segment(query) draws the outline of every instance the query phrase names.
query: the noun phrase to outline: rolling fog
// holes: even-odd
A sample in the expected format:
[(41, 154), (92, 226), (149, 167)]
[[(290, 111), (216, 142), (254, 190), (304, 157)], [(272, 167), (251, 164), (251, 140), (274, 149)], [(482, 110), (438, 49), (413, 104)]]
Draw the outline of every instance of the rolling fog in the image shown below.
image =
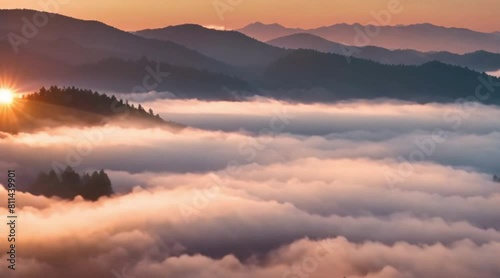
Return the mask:
[[(1, 172), (10, 167), (29, 177), (50, 169), (50, 161), (73, 166), (80, 172), (105, 169), (112, 180), (116, 195), (91, 203), (78, 198), (73, 201), (19, 194), (19, 266), (15, 277), (31, 277), (42, 272), (47, 277), (340, 277), (372, 278), (407, 277), (499, 277), (500, 227), (500, 184), (492, 181), (493, 174), (500, 174), (500, 108), (469, 103), (443, 104), (418, 104), (389, 101), (359, 101), (334, 104), (297, 104), (259, 98), (243, 102), (211, 102), (157, 98), (150, 95), (140, 100), (144, 107), (151, 107), (164, 118), (192, 126), (176, 133), (160, 128), (122, 127), (111, 124), (87, 128), (65, 127), (49, 128), (31, 133), (0, 134)], [(0, 214), (7, 214), (6, 203), (1, 203)], [(0, 258), (0, 267), (6, 267), (6, 255)], [(1, 188), (0, 198), (7, 198), (6, 190)]]

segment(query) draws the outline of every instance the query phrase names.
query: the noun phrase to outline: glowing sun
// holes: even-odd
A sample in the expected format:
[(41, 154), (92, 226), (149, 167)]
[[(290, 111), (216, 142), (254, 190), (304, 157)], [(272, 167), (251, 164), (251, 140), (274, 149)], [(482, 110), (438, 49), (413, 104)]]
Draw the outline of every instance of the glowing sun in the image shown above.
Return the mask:
[(0, 89), (0, 106), (1, 104), (6, 105), (8, 105), (12, 103), (14, 99), (14, 95), (12, 91), (8, 89)]

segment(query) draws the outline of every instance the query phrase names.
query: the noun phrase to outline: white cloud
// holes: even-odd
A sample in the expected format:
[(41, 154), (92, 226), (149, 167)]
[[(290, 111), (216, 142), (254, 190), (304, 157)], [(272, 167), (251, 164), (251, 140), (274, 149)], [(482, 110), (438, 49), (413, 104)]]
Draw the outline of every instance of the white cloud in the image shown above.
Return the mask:
[[(189, 128), (177, 133), (157, 128), (107, 126), (90, 128), (62, 127), (4, 136), (0, 141), (0, 171), (14, 167), (23, 177), (20, 187), (41, 170), (48, 170), (53, 161), (64, 162), (68, 154), (89, 143), (91, 152), (80, 156), (76, 167), (79, 172), (105, 168), (118, 194), (91, 204), (79, 199), (68, 201), (18, 193), (19, 236), (19, 270), (15, 277), (35, 277), (40, 273), (52, 277), (113, 277), (115, 272), (139, 277), (302, 277), (289, 271), (304, 271), (312, 277), (466, 277), (498, 277), (500, 273), (496, 255), (500, 250), (500, 186), (490, 180), (500, 164), (499, 158), (498, 108), (486, 106), (472, 114), (422, 161), (411, 164), (412, 174), (396, 184), (387, 183), (387, 171), (398, 172), (402, 165), (399, 160), (418, 148), (415, 139), (429, 138), (429, 131), (449, 124), (438, 120), (450, 106), (433, 104), (421, 105), (396, 103), (288, 104), (262, 99), (249, 103), (231, 103), (232, 109), (223, 110), (226, 103), (174, 100), (153, 102), (164, 112), (171, 104), (170, 115), (190, 120), (200, 126), (210, 125), (212, 130)], [(258, 131), (269, 127), (269, 122), (284, 105), (291, 116), (285, 129), (272, 135), (258, 135)], [(329, 246), (333, 251), (321, 260), (317, 259), (318, 246)], [(1, 204), (0, 215), (6, 215), (6, 204)], [(5, 268), (7, 263), (4, 256), (0, 260), (0, 267)], [(0, 199), (6, 199), (6, 191), (0, 188)], [(240, 111), (240, 118), (232, 117)]]

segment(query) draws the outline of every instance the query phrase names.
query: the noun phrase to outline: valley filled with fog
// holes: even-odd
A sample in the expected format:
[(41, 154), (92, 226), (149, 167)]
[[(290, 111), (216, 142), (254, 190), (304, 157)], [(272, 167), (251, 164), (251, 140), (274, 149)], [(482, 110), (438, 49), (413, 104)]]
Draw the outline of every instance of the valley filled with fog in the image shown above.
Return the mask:
[(500, 42), (499, 1), (410, 1), (388, 0), (272, 1), (196, 0), (172, 1), (86, 1), (42, 0), (38, 1), (4, 1), (0, 6), (0, 217), (0, 278), (447, 278), (500, 278)]
[[(56, 126), (16, 134), (0, 133), (1, 171), (16, 167), (27, 183), (39, 172), (49, 170), (54, 162), (70, 166), (81, 172), (105, 169), (113, 183), (115, 194), (92, 203), (79, 197), (71, 201), (19, 193), (19, 259), (22, 264), (15, 277), (33, 277), (38, 272), (47, 277), (111, 277), (119, 272), (124, 277), (438, 277), (499, 277), (500, 229), (500, 183), (493, 182), (493, 176), (500, 174), (500, 107), (468, 102), (419, 104), (392, 100), (351, 101), (332, 104), (302, 104), (257, 97), (239, 102), (170, 99), (152, 94), (129, 98), (130, 102), (150, 107), (164, 119), (187, 125), (177, 132), (160, 126), (122, 126), (111, 123), (89, 127)], [(6, 199), (7, 191), (0, 186), (0, 199)], [(7, 204), (1, 203), (0, 214), (7, 214)], [(2, 254), (0, 267), (6, 267), (6, 257)]]

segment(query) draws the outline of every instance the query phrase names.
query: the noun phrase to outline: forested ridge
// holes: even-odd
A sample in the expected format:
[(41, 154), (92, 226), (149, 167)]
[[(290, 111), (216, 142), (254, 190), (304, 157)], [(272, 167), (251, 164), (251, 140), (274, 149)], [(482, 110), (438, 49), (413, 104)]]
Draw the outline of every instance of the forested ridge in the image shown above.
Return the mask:
[(163, 119), (151, 109), (146, 110), (140, 104), (136, 107), (121, 99), (117, 99), (114, 95), (110, 96), (89, 90), (70, 87), (60, 88), (56, 86), (53, 86), (48, 89), (43, 87), (37, 92), (24, 96), (23, 99), (30, 101), (35, 101), (68, 107), (107, 116), (111, 116), (124, 113), (124, 112), (128, 111), (129, 115), (159, 122), (163, 122)]

